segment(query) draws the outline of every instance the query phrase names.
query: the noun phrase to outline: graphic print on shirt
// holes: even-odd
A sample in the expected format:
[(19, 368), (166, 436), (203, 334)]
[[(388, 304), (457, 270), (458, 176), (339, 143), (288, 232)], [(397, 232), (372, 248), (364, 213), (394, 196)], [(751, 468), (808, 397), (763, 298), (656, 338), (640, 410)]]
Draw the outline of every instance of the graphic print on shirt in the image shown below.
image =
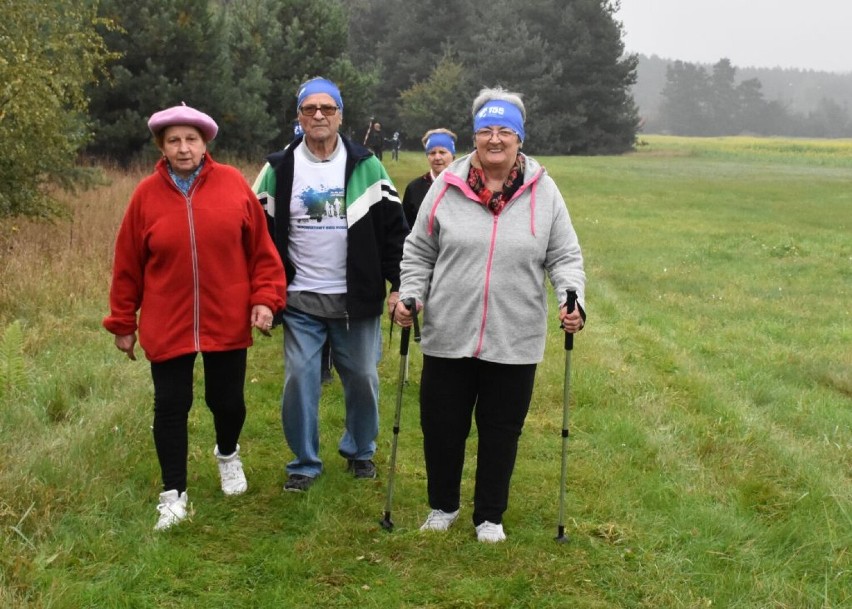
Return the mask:
[(288, 291), (307, 291), (329, 294), (346, 293), (347, 234), (348, 230), (345, 197), (345, 172), (346, 154), (338, 154), (326, 162), (317, 162), (307, 155), (304, 145), (300, 145), (294, 156), (294, 170), (290, 206), (290, 232), (289, 255), (296, 272), (292, 282), (288, 286)]
[(343, 189), (337, 188), (317, 190), (312, 187), (308, 187), (294, 197), (300, 200), (304, 210), (298, 217), (298, 221), (303, 223), (313, 221), (320, 223), (326, 218), (331, 219), (333, 224), (340, 224), (340, 219), (344, 229), (346, 225), (346, 213), (343, 201)]

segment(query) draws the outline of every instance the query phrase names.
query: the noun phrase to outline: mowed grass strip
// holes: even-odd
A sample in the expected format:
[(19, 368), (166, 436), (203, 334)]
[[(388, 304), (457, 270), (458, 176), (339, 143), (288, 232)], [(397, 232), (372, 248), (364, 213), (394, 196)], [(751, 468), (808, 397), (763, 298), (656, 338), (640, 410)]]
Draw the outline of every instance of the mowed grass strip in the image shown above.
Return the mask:
[[(554, 322), (521, 446), (505, 525), (509, 540), (494, 547), (476, 543), (470, 521), (476, 434), (470, 437), (461, 519), (447, 535), (422, 535), (417, 529), (427, 511), (417, 404), (420, 357), (415, 346), (404, 398), (393, 509), (394, 532), (381, 531), (397, 392), (399, 332), (383, 347), (378, 481), (355, 483), (335, 451), (344, 415), (339, 381), (324, 389), (321, 407), (325, 475), (305, 496), (281, 492), (288, 453), (280, 430), (281, 332), (250, 350), (247, 391), (250, 414), (241, 440), (250, 488), (245, 497), (222, 498), (212, 451), (213, 433), (199, 381), (190, 427), (190, 494), (195, 512), (190, 522), (165, 535), (152, 532), (160, 480), (151, 438), (151, 390), (147, 363), (124, 361), (98, 323), (105, 312), (114, 231), (140, 173), (109, 172), (110, 185), (70, 199), (73, 221), (48, 225), (6, 220), (0, 223), (0, 443), (1, 607), (153, 607), (162, 605), (272, 607), (844, 607), (852, 602), (852, 360), (849, 295), (852, 261), (852, 143), (744, 138), (692, 139), (648, 136), (633, 154), (617, 157), (541, 159), (564, 193), (587, 260), (589, 325), (576, 339), (572, 363), (566, 545), (555, 544), (559, 497), (564, 350)], [(386, 164), (399, 190), (427, 168), (422, 154), (409, 152)], [(250, 180), (257, 168), (246, 162), (243, 169)]]

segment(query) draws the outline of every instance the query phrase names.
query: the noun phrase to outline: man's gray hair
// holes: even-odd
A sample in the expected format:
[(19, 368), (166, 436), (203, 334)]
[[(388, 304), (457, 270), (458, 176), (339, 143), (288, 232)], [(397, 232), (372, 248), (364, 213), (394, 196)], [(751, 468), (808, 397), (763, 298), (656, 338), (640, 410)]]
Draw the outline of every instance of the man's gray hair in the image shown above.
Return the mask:
[(472, 115), (475, 119), (477, 113), (486, 103), (496, 100), (504, 101), (515, 106), (520, 110), (523, 120), (526, 121), (526, 113), (524, 104), (521, 98), (521, 94), (508, 91), (499, 86), (492, 88), (484, 88), (480, 90), (472, 105)]

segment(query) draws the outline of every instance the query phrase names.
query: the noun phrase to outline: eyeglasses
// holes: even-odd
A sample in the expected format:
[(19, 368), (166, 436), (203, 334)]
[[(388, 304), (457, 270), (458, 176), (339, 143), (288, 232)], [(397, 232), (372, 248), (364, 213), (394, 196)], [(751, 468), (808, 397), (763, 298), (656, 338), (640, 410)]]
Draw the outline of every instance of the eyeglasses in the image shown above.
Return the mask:
[(321, 111), (322, 115), (327, 117), (332, 116), (339, 110), (339, 107), (334, 105), (304, 105), (299, 108), (300, 115), (309, 117), (313, 117), (317, 111)]
[(475, 138), (482, 140), (487, 141), (496, 136), (499, 140), (504, 141), (509, 140), (518, 135), (511, 129), (504, 128), (499, 130), (481, 129), (475, 132)]

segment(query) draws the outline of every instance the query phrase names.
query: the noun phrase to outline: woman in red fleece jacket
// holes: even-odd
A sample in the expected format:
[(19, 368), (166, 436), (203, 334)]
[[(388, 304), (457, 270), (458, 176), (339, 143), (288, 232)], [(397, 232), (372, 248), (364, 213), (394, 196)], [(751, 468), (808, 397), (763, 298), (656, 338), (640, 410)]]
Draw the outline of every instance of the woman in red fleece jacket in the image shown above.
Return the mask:
[(286, 284), (283, 266), (270, 237), (262, 207), (238, 169), (215, 162), (207, 152), (206, 144), (214, 138), (219, 128), (210, 116), (183, 104), (155, 113), (147, 123), (163, 156), (152, 174), (141, 181), (133, 194), (118, 233), (110, 295), (110, 314), (102, 323), (115, 336), (115, 346), (134, 361), (137, 328), (141, 346), (150, 362), (154, 388), (154, 441), (163, 477), (163, 491), (159, 496), (157, 531), (166, 529), (187, 517), (187, 420), (192, 403), (193, 367), (197, 352), (203, 357), (206, 402), (213, 415), (217, 442), (214, 451), (219, 467), (222, 491), (227, 495), (239, 494), (248, 489), (237, 444), (246, 414), (244, 391), (247, 349), (252, 343), (252, 326), (268, 335), (274, 314), (285, 306)]

